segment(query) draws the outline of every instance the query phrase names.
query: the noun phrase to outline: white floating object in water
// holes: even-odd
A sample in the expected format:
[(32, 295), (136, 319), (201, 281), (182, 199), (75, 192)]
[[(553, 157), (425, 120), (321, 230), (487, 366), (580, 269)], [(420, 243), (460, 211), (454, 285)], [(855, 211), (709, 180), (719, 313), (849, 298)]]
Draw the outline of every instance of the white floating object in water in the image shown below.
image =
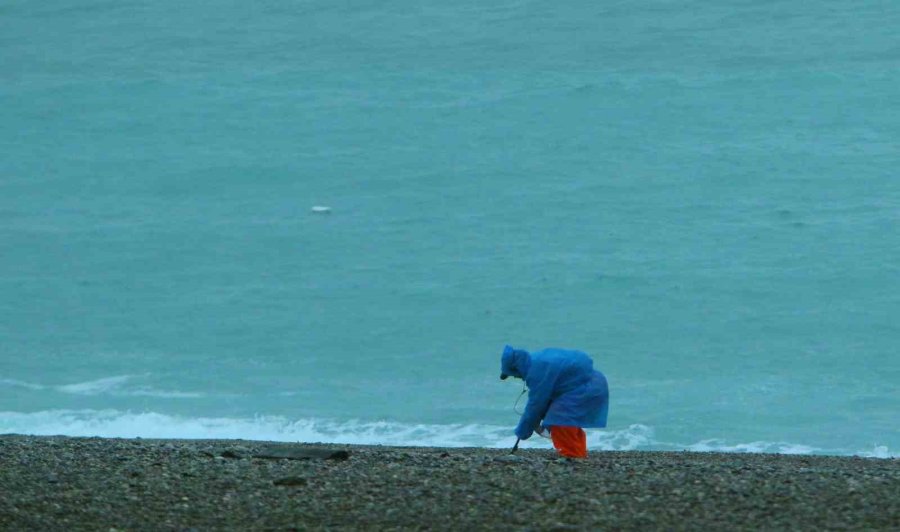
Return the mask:
[(316, 205), (311, 208), (311, 212), (321, 214), (326, 214), (331, 212), (331, 208), (327, 206)]

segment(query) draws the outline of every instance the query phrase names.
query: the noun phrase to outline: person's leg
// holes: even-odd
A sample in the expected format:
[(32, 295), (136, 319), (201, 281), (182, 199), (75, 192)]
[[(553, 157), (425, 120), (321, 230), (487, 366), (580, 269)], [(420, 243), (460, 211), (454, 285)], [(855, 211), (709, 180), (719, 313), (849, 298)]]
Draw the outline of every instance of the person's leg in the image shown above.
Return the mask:
[(586, 436), (585, 432), (579, 427), (565, 426), (549, 426), (552, 443), (560, 456), (571, 458), (587, 458)]

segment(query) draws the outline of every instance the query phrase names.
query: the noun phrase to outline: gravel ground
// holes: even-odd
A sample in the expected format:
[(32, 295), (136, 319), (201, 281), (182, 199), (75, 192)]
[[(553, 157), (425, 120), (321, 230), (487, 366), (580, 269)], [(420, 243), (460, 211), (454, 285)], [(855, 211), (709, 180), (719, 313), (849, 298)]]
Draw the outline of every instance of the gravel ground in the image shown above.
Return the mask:
[[(900, 530), (900, 459), (672, 452), (592, 452), (588, 460), (561, 460), (548, 450), (522, 450), (511, 460), (506, 450), (283, 444), (237, 440), (158, 440), (44, 437), (0, 435), (0, 530), (25, 530), (416, 529), (646, 530), (651, 529), (683, 530), (833, 529)], [(313, 454), (307, 459), (285, 458), (292, 454)]]

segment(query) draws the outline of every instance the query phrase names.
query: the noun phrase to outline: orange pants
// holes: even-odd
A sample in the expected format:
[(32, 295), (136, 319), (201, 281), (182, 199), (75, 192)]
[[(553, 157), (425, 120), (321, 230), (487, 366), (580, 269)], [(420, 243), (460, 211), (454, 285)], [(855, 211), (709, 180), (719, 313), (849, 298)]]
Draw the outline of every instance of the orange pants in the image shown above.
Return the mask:
[(560, 456), (572, 458), (587, 458), (586, 436), (585, 432), (580, 427), (562, 426), (549, 426), (552, 443)]

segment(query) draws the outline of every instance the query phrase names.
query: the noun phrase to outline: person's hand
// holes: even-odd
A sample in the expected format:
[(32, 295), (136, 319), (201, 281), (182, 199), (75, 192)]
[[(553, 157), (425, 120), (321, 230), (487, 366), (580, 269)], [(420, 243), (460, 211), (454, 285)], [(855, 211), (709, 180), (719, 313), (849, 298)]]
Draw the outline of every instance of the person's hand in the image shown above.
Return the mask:
[(540, 423), (536, 426), (535, 431), (539, 436), (544, 438), (547, 439), (551, 439), (550, 435), (549, 437), (549, 432), (546, 427), (540, 424)]

